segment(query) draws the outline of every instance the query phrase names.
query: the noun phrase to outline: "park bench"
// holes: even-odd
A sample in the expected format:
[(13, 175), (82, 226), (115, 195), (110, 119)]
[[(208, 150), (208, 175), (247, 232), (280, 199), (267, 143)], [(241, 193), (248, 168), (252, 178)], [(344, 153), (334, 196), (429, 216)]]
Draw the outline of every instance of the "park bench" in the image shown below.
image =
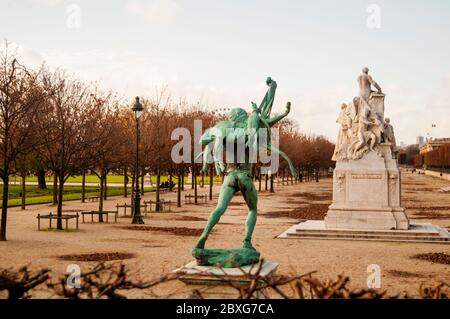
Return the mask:
[(109, 223), (109, 214), (113, 214), (114, 216), (114, 222), (117, 223), (118, 211), (101, 211), (103, 212), (95, 211), (83, 211), (82, 213), (81, 211), (82, 219), (82, 223), (85, 223), (85, 215), (90, 215), (91, 217), (91, 221), (93, 224), (94, 220), (94, 215), (97, 215), (98, 217), (99, 223), (100, 221), (100, 216), (106, 216), (106, 223)]
[[(172, 201), (167, 201), (164, 199), (159, 200), (161, 201), (148, 200), (144, 201), (145, 209), (145, 215), (147, 215), (147, 205), (149, 208), (150, 213), (152, 210), (152, 205), (155, 205), (155, 210), (153, 211), (156, 211), (156, 206), (159, 205), (160, 209), (160, 211), (171, 211), (171, 207)], [(169, 207), (168, 208), (168, 209), (165, 208)]]
[[(208, 195), (204, 194), (200, 195), (197, 195), (197, 201), (199, 200), (204, 203), (207, 203), (208, 199)], [(194, 199), (194, 203), (195, 201), (195, 195), (190, 194), (186, 194), (188, 195), (185, 195), (185, 203), (187, 203), (192, 204), (191, 199)]]
[(52, 221), (53, 219), (58, 220), (58, 219), (65, 220), (65, 226), (66, 226), (65, 230), (68, 231), (68, 221), (71, 219), (76, 219), (76, 230), (80, 229), (79, 228), (79, 214), (77, 211), (76, 215), (68, 214), (62, 214), (61, 216), (57, 216), (57, 214), (50, 213), (47, 215), (43, 215), (39, 214), (37, 215), (38, 223), (38, 230), (41, 230), (41, 219), (48, 219), (49, 221), (49, 229), (53, 228), (52, 227)]
[(127, 203), (123, 204), (117, 204), (116, 206), (118, 215), (120, 213), (120, 209), (123, 208), (124, 215), (123, 216), (127, 217), (127, 208), (130, 208), (130, 217), (132, 214), (132, 206), (130, 204), (126, 204)]
[[(117, 215), (118, 213), (119, 215), (121, 207), (123, 210), (123, 216), (125, 217), (129, 216), (127, 214), (127, 208), (131, 209), (130, 210), (130, 217), (132, 217), (133, 213), (132, 209), (132, 205), (126, 203), (124, 204), (117, 204), (116, 207)], [(141, 208), (144, 208), (144, 212), (147, 213), (147, 204), (144, 202), (143, 206), (141, 203)]]

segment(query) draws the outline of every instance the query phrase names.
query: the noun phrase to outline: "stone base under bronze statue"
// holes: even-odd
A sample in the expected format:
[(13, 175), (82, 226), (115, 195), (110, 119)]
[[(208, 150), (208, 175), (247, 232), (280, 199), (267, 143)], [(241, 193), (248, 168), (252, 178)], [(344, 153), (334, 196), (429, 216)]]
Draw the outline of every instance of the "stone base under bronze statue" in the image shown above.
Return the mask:
[[(263, 261), (261, 265), (260, 263), (234, 268), (226, 268), (215, 266), (201, 266), (197, 264), (197, 261), (193, 261), (174, 271), (179, 277), (177, 278), (187, 286), (186, 297), (192, 297), (192, 291), (198, 291), (202, 298), (211, 299), (222, 299), (226, 298), (233, 299), (239, 297), (239, 293), (235, 287), (240, 287), (247, 288), (254, 283), (253, 277), (258, 272), (260, 280), (255, 284), (260, 285), (264, 285), (264, 280), (274, 276), (278, 267), (278, 263)], [(251, 298), (261, 299), (265, 298), (265, 290), (261, 289), (256, 292)]]

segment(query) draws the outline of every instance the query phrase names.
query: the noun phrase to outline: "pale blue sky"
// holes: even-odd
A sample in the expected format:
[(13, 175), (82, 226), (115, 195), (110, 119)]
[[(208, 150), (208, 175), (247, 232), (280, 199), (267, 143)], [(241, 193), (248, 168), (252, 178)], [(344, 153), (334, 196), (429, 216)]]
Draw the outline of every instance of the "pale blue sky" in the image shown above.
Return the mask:
[[(1, 0), (0, 5), (0, 36), (18, 45), (23, 58), (30, 63), (39, 63), (45, 59), (50, 66), (60, 66), (86, 80), (99, 80), (104, 88), (112, 89), (132, 100), (133, 95), (153, 95), (156, 87), (168, 86), (174, 97), (185, 96), (192, 102), (199, 100), (212, 108), (239, 106), (249, 108), (252, 100), (259, 102), (265, 92), (264, 79), (270, 74), (279, 84), (275, 110), (280, 112), (289, 99), (293, 105), (292, 118), (298, 121), (301, 131), (324, 135), (334, 140), (338, 128), (335, 122), (341, 103), (350, 101), (357, 93), (356, 78), (363, 66), (367, 66), (386, 94), (386, 112), (395, 128), (398, 141), (413, 143), (417, 135), (430, 133), (434, 137), (450, 136), (450, 0), (387, 0), (341, 0), (290, 1), (240, 0), (116, 0), (112, 1), (56, 0)], [(377, 4), (381, 10), (381, 29), (367, 28), (368, 9), (369, 4)], [(66, 7), (75, 3), (81, 10), (80, 29), (69, 29), (66, 24), (69, 14)], [(431, 129), (431, 124), (438, 124), (436, 129)]]

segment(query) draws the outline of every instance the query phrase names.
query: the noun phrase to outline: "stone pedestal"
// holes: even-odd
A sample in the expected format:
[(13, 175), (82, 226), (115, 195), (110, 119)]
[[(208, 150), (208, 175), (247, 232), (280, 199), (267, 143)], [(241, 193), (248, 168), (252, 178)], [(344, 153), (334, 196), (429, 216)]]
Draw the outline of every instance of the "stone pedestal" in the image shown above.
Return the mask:
[[(178, 279), (187, 285), (190, 291), (196, 290), (201, 293), (203, 298), (212, 298), (216, 299), (229, 298), (238, 298), (239, 292), (230, 285), (238, 287), (249, 287), (252, 281), (248, 274), (256, 274), (259, 265), (247, 266), (240, 268), (222, 268), (207, 266), (198, 266), (196, 261), (194, 261), (174, 271), (176, 274), (180, 275)], [(274, 275), (278, 267), (278, 263), (268, 262), (264, 262), (259, 274), (261, 278), (269, 277)], [(254, 296), (256, 298), (264, 298), (264, 294), (259, 293)]]
[(372, 151), (366, 154), (362, 159), (353, 161), (338, 161), (334, 172), (333, 185), (333, 202), (329, 209), (325, 221), (326, 229), (351, 229), (392, 230), (409, 230), (409, 221), (401, 202), (401, 177), (396, 161), (392, 156), (390, 144), (381, 144), (376, 147), (376, 151)]

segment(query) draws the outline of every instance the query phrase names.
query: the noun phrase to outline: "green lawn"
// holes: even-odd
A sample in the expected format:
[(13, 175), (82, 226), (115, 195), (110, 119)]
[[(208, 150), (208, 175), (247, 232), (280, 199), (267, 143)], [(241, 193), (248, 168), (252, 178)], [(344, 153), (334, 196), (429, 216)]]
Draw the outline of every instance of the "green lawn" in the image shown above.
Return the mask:
[[(118, 183), (123, 184), (124, 180), (124, 175), (110, 175), (106, 178), (108, 183)], [(98, 183), (100, 182), (99, 178), (95, 175), (86, 175), (86, 183)], [(78, 176), (72, 176), (68, 178), (67, 182), (72, 183), (82, 183), (82, 175)], [(37, 176), (30, 176), (26, 178), (26, 182), (37, 182)], [(53, 185), (53, 176), (49, 176), (51, 177), (46, 177), (47, 186)], [(12, 176), (10, 179), (11, 182), (15, 182), (20, 183), (21, 179), (20, 177)], [(221, 184), (221, 178), (215, 175), (214, 180), (214, 184)], [(169, 181), (169, 176), (161, 176), (161, 182)], [(151, 175), (152, 183), (156, 184), (156, 176)], [(207, 185), (209, 182), (209, 176), (204, 176), (205, 182)], [(201, 180), (201, 176), (197, 177), (199, 183)], [(173, 178), (173, 182), (177, 183), (177, 179)], [(131, 184), (131, 177), (129, 177), (129, 184)], [(185, 183), (187, 183), (187, 177), (185, 177)]]
[[(47, 185), (48, 189), (42, 190), (35, 186), (27, 185), (26, 192), (26, 204), (36, 204), (51, 203), (53, 200), (53, 190), (52, 185)], [(10, 195), (9, 196), (8, 205), (9, 207), (21, 205), (21, 199), (20, 195), (21, 191), (21, 186), (17, 185), (10, 185), (9, 190)], [(65, 186), (63, 198), (64, 201), (75, 200), (81, 200), (81, 186)], [(107, 191), (108, 196), (114, 196), (123, 195), (124, 191), (123, 187), (109, 187)], [(90, 197), (99, 196), (99, 188), (95, 187), (86, 187), (86, 197)], [(145, 190), (147, 192), (156, 190), (153, 188), (146, 187)], [(3, 185), (0, 185), (0, 191), (3, 191)], [(2, 206), (2, 202), (0, 199), (0, 207)], [(129, 187), (128, 192), (130, 193), (131, 189)]]

